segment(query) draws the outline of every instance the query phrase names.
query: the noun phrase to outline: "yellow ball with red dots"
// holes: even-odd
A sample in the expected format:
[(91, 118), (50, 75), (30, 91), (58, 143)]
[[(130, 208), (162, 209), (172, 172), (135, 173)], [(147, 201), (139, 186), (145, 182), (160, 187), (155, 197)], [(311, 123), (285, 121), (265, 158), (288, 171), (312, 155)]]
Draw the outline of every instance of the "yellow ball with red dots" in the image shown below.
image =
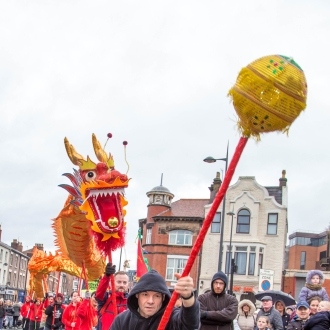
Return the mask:
[(306, 79), (303, 71), (299, 65), (291, 58), (281, 55), (271, 55), (260, 58), (241, 70), (234, 85), (228, 93), (232, 97), (234, 107), (239, 118), (238, 125), (239, 129), (245, 137), (255, 136), (258, 140), (261, 133), (276, 131), (287, 132), (290, 126), (293, 122), (306, 107), (307, 89)]

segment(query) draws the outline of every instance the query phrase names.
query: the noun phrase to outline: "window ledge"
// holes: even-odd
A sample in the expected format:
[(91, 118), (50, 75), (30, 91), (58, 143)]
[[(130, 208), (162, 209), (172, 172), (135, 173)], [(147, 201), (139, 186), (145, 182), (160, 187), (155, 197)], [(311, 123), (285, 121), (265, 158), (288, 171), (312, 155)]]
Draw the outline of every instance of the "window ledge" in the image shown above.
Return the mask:
[(267, 234), (264, 236), (269, 237), (279, 237), (279, 235), (277, 234)]

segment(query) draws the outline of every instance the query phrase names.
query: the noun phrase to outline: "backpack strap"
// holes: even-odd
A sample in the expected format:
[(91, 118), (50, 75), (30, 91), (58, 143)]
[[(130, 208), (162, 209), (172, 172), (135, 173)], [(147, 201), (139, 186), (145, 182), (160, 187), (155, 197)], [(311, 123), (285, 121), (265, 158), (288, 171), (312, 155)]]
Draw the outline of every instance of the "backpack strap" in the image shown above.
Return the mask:
[(99, 312), (101, 316), (102, 315), (104, 314), (104, 313), (107, 309), (112, 301), (112, 293), (111, 295), (109, 294), (108, 293), (108, 298), (106, 302), (102, 307)]

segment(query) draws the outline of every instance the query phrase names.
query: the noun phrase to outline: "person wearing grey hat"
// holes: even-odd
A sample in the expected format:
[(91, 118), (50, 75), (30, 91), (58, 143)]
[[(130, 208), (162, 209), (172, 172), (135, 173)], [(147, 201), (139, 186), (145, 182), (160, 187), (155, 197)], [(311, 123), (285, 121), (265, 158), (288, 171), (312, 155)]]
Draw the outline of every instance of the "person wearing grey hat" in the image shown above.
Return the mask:
[(268, 301), (272, 301), (272, 297), (270, 296), (265, 296), (261, 298), (261, 301), (268, 300)]
[(261, 298), (262, 304), (262, 306), (257, 315), (257, 319), (261, 316), (267, 316), (269, 319), (272, 329), (273, 330), (283, 330), (283, 326), (281, 314), (274, 308), (273, 304), (272, 297), (266, 295)]

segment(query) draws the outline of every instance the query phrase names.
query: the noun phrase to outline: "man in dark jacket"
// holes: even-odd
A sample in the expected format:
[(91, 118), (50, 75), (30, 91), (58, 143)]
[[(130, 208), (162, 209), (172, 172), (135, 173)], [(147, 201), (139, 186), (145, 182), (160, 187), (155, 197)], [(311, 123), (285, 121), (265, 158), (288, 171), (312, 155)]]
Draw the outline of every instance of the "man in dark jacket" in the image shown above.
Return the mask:
[(305, 324), (309, 317), (310, 313), (309, 304), (305, 301), (299, 301), (296, 307), (296, 314), (291, 322), (290, 321), (287, 327), (287, 330), (303, 330)]
[[(128, 310), (118, 315), (114, 320), (110, 329), (112, 330), (133, 329), (141, 329), (156, 330), (159, 324), (171, 296), (164, 279), (154, 270), (152, 270), (142, 276), (139, 281), (130, 292), (127, 301)], [(199, 303), (195, 299), (193, 292), (193, 281), (191, 277), (187, 276), (179, 278), (175, 286), (175, 291), (181, 295), (183, 302), (181, 308), (174, 308), (172, 312), (166, 330), (172, 330), (176, 329), (185, 330), (197, 329), (199, 325)], [(178, 273), (175, 277), (181, 277)]]
[(200, 330), (230, 330), (232, 322), (237, 315), (238, 311), (238, 302), (236, 298), (231, 295), (226, 294), (225, 291), (228, 281), (227, 277), (222, 271), (215, 273), (212, 279), (211, 286), (211, 291), (207, 293), (203, 294), (198, 297), (200, 304), (201, 313), (200, 314), (201, 326)]
[(110, 283), (110, 275), (114, 274), (115, 288), (116, 304), (117, 314), (119, 314), (127, 309), (127, 298), (128, 280), (128, 276), (125, 272), (121, 271), (116, 272), (116, 266), (111, 263), (107, 263), (105, 271), (105, 274), (102, 279), (101, 279), (97, 288), (95, 297), (98, 303), (98, 314), (99, 318), (98, 329), (101, 330), (108, 330), (110, 327), (114, 319), (114, 310), (112, 300), (112, 291), (107, 291)]
[(262, 306), (257, 315), (257, 320), (261, 315), (263, 316), (267, 316), (272, 327), (272, 330), (283, 330), (283, 324), (281, 314), (275, 309), (273, 305), (273, 301), (271, 296), (267, 296), (267, 291), (264, 296), (261, 299), (262, 302)]
[(54, 329), (56, 330), (61, 329), (63, 325), (62, 322), (62, 317), (64, 310), (62, 303), (63, 297), (62, 293), (58, 293), (56, 299), (55, 298), (55, 303), (50, 305), (46, 308), (45, 313), (47, 316), (44, 328), (46, 330)]

